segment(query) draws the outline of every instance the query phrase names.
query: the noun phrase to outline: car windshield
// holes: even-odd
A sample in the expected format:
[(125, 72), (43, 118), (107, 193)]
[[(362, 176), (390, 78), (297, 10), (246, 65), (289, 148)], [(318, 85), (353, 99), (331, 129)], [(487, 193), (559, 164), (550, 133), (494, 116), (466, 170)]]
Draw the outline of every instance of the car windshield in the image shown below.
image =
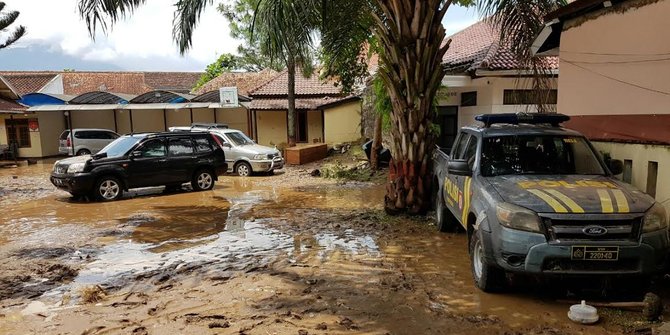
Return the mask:
[(134, 145), (140, 141), (144, 137), (132, 136), (122, 136), (112, 142), (103, 148), (98, 154), (106, 153), (108, 157), (120, 157), (125, 155)]
[(589, 145), (583, 137), (547, 135), (525, 135), (523, 136), (505, 136), (484, 138), (482, 148), (481, 173), (485, 176), (491, 176), (517, 174), (540, 174), (544, 175), (565, 174), (598, 175), (603, 175), (605, 171)]
[(225, 135), (229, 138), (232, 143), (239, 146), (240, 145), (254, 144), (253, 140), (252, 140), (243, 133), (241, 132), (230, 132)]

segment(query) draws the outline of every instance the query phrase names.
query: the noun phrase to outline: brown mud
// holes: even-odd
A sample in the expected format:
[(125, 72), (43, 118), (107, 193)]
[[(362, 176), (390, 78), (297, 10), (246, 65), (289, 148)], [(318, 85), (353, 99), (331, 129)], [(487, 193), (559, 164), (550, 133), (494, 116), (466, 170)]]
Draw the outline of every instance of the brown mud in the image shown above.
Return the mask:
[[(309, 177), (306, 170), (291, 169), (278, 175), (248, 178), (222, 177), (213, 191), (164, 193), (162, 188), (142, 189), (112, 203), (93, 203), (69, 198), (67, 193), (54, 190), (45, 181), (50, 165), (40, 165), (0, 170), (1, 211), (0, 216), (0, 334), (515, 334), (614, 334), (647, 327), (639, 312), (606, 313), (602, 322), (591, 327), (572, 324), (566, 315), (569, 305), (557, 303), (551, 286), (522, 282), (503, 294), (483, 294), (472, 285), (465, 234), (437, 234), (431, 218), (388, 217), (382, 210), (383, 187), (374, 184), (337, 182)], [(558, 297), (575, 299), (581, 296), (573, 293)], [(19, 180), (27, 185), (25, 190), (18, 186)]]

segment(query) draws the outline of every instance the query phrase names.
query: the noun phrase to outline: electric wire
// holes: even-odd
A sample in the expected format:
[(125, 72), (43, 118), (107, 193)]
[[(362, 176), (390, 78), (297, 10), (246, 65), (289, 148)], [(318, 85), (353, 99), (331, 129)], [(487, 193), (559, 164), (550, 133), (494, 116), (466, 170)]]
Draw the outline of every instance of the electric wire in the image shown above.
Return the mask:
[(564, 60), (564, 62), (572, 65), (586, 71), (597, 75), (617, 82), (644, 90), (664, 95), (670, 96), (670, 92), (667, 92), (643, 86), (633, 83), (609, 76), (594, 70), (569, 61)]

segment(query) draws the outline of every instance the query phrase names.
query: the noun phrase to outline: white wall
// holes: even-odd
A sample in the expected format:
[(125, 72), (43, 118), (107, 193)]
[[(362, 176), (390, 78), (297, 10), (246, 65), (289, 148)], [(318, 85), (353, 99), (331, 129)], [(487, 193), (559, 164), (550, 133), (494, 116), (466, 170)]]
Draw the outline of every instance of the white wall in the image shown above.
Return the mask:
[[(446, 88), (447, 92), (441, 92), (439, 102), (439, 106), (459, 106), (458, 119), (459, 127), (477, 124), (473, 117), (480, 114), (497, 113), (536, 112), (537, 108), (533, 105), (503, 105), (504, 90), (509, 89), (528, 89), (532, 88), (532, 84), (531, 79), (527, 78), (497, 77), (485, 77), (471, 80), (466, 86), (451, 86)], [(468, 107), (460, 107), (460, 93), (477, 91), (477, 105)], [(552, 79), (553, 84), (552, 88), (557, 88), (557, 79)]]
[(670, 172), (670, 146), (656, 145), (632, 144), (593, 141), (594, 145), (598, 151), (605, 153), (609, 153), (613, 159), (626, 160), (632, 160), (632, 177), (631, 184), (640, 190), (646, 192), (648, 173), (648, 165), (650, 161), (658, 163), (658, 169), (656, 191), (656, 200), (663, 203), (669, 214), (670, 212)]

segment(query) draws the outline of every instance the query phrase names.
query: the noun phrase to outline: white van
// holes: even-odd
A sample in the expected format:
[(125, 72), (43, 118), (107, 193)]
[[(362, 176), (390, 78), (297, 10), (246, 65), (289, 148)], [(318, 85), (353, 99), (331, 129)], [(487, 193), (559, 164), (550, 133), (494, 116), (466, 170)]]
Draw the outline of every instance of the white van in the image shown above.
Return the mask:
[(75, 155), (85, 155), (94, 154), (119, 137), (120, 135), (111, 130), (103, 129), (90, 129), (81, 128), (77, 129), (73, 129), (74, 135), (74, 144), (72, 141), (69, 130), (65, 130), (59, 137), (59, 154)]

